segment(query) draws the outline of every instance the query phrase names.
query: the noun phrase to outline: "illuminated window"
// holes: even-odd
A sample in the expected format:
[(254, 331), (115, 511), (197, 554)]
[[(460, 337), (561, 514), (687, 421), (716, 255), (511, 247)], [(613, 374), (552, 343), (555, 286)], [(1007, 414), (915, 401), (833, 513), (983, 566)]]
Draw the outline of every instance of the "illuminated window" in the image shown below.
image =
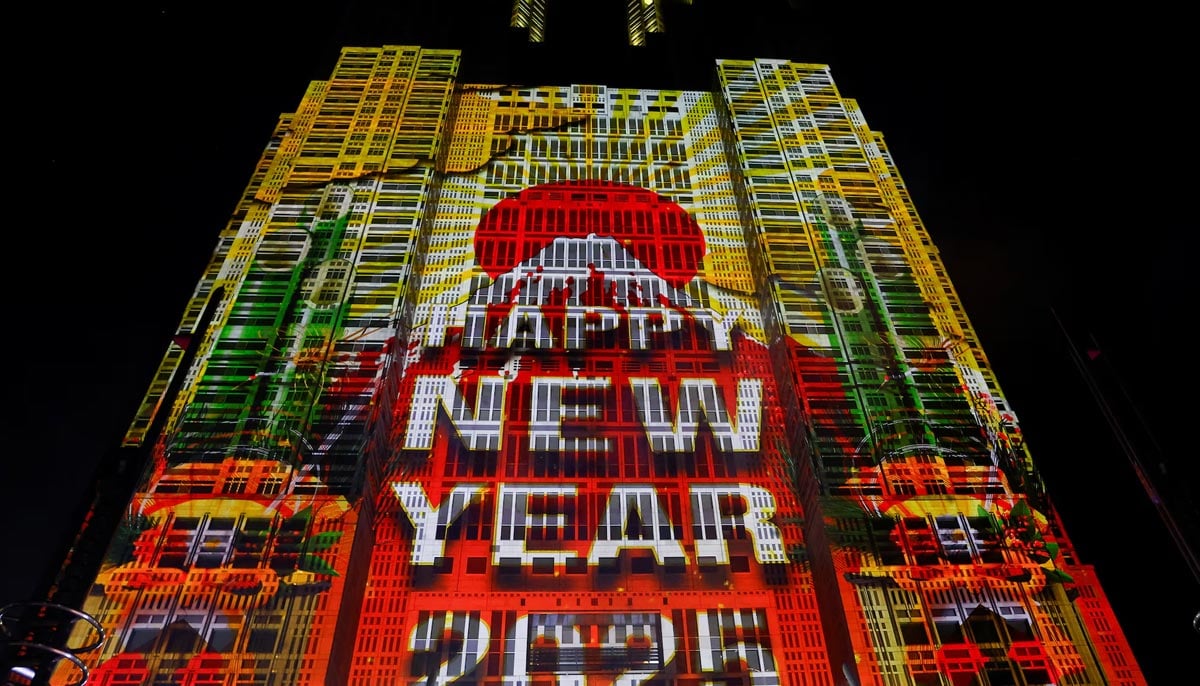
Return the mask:
[(136, 613), (126, 634), (125, 651), (134, 653), (151, 652), (162, 630), (166, 625), (168, 615), (167, 611), (141, 611)]

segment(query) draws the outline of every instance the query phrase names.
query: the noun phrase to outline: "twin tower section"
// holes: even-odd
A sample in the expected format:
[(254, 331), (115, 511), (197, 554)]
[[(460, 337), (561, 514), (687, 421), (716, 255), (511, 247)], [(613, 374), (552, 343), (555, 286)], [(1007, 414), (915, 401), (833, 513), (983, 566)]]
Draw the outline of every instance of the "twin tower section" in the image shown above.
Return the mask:
[(92, 665), (93, 677), (201, 683), (363, 684), (699, 683), (746, 678), (757, 684), (941, 684), (979, 677), (994, 683), (1142, 683), (1107, 603), (1074, 604), (1074, 596), (1103, 597), (1089, 568), (1075, 561), (984, 356), (881, 138), (835, 87), (826, 67), (775, 60), (719, 60), (713, 92), (457, 83), (458, 52), (388, 45), (344, 50), (329, 80), (313, 82), (294, 113), (283, 115), (184, 313), (177, 345), (172, 345), (124, 442), (154, 456), (84, 605), (111, 636)]

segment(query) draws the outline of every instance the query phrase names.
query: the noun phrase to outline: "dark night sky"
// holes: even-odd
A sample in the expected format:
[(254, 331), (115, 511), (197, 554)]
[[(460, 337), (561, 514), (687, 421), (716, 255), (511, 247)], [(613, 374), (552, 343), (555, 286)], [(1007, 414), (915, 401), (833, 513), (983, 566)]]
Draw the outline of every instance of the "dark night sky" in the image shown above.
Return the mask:
[[(308, 81), (329, 75), (341, 45), (415, 44), (464, 50), (460, 79), (465, 82), (598, 83), (622, 87), (709, 88), (715, 58), (777, 57), (830, 65), (841, 94), (858, 100), (871, 127), (883, 132), (1026, 436), (1081, 559), (1094, 565), (1151, 684), (1172, 684), (1200, 643), (1189, 623), (1200, 607), (1200, 592), (1069, 353), (1093, 345), (1103, 352), (1087, 366), (1123, 431), (1196, 547), (1200, 482), (1185, 384), (1192, 384), (1191, 280), (1184, 281), (1196, 223), (1182, 162), (1198, 152), (1186, 129), (1185, 19), (1162, 14), (1091, 15), (1030, 3), (967, 7), (954, 15), (919, 3), (793, 3), (812, 8), (790, 11), (787, 0), (695, 1), (693, 7), (667, 5), (667, 33), (642, 49), (627, 48), (620, 36), (624, 3), (552, 1), (547, 45), (531, 46), (506, 28), (510, 2), (353, 2), (314, 11), (283, 3), (261, 8), (166, 2), (144, 9), (92, 6), (68, 16), (57, 6), (26, 8), (29, 37), (37, 46), (12, 61), (10, 107), (26, 117), (29, 131), (14, 132), (21, 166), (10, 165), (9, 200), (20, 218), (7, 231), (4, 289), (10, 306), (3, 351), (10, 374), (5, 400), (7, 450), (1, 474), (0, 604), (32, 598), (74, 522), (98, 459), (123, 433), (175, 328), (186, 301), (280, 113), (296, 107)], [(557, 13), (586, 4), (596, 8), (591, 20), (576, 23)], [(1057, 312), (1073, 339), (1069, 343), (1052, 314)]]

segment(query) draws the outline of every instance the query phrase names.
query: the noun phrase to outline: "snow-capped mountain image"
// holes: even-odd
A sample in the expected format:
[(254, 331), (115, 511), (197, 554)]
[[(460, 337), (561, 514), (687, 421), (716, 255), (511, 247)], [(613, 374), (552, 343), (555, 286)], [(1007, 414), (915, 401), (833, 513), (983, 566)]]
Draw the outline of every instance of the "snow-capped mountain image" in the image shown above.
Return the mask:
[(739, 318), (757, 322), (758, 316), (749, 299), (729, 294), (696, 278), (678, 288), (641, 262), (614, 237), (592, 234), (581, 238), (557, 237), (534, 255), (488, 283), (480, 276), (464, 304), (463, 346), (469, 348), (499, 347), (564, 348), (571, 349), (585, 347), (588, 333), (616, 329), (621, 323), (628, 323), (630, 349), (647, 349), (654, 335), (679, 330), (689, 319), (707, 330), (715, 349), (729, 349), (729, 333)]

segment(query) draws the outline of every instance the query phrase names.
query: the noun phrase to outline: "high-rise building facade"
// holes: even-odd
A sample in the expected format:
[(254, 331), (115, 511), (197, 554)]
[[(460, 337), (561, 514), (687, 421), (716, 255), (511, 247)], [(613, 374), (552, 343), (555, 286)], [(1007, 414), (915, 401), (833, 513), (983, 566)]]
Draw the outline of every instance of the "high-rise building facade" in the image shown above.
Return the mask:
[(328, 80), (313, 82), (294, 112), (283, 115), (224, 231), (124, 444), (150, 458), (80, 607), (103, 626), (108, 639), (86, 662), (93, 684), (506, 684), (688, 684), (952, 686), (1137, 685), (1145, 682), (1091, 568), (1077, 558), (1038, 477), (1014, 417), (879, 133), (871, 130), (854, 100), (840, 95), (826, 66), (765, 59), (717, 61), (712, 91), (627, 89), (593, 84), (514, 86), (458, 83), (459, 52), (395, 45), (346, 48)]

